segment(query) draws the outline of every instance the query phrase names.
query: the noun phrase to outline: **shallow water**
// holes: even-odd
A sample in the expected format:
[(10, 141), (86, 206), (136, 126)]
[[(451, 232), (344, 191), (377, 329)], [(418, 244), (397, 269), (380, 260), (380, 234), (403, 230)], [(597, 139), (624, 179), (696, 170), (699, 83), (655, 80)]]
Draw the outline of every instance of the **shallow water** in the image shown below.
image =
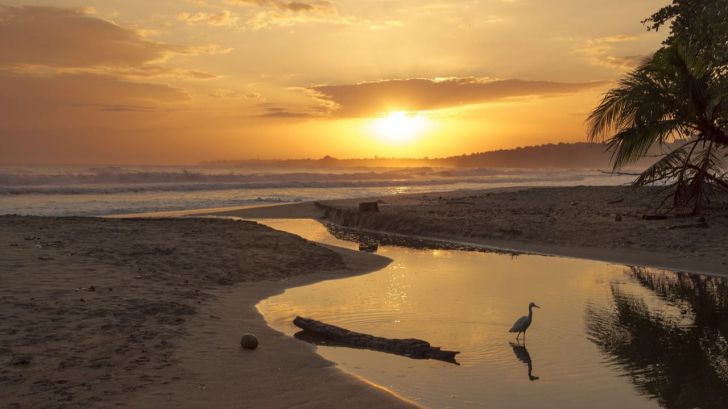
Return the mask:
[[(462, 351), (457, 358), (459, 365), (431, 360), (418, 360), (374, 351), (318, 346), (317, 352), (340, 367), (425, 406), (436, 408), (526, 408), (655, 408), (728, 408), (728, 283), (725, 279), (567, 258), (442, 250), (425, 250), (380, 246), (378, 253), (394, 260), (387, 268), (366, 275), (322, 282), (289, 290), (257, 305), (271, 326), (291, 336), (299, 330), (290, 323), (297, 314), (357, 331), (390, 338), (419, 338), (446, 349)], [(316, 241), (356, 249), (359, 244), (335, 239), (323, 225), (311, 220), (265, 221), (267, 225)], [(507, 331), (516, 319), (525, 314), (530, 301), (539, 303), (525, 345), (513, 344), (514, 336)]]

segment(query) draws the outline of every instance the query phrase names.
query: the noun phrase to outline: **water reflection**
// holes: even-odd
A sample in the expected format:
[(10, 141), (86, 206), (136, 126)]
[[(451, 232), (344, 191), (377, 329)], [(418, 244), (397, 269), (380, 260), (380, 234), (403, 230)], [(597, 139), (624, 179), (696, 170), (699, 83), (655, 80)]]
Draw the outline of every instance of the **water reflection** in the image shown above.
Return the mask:
[(537, 380), (540, 378), (532, 374), (533, 368), (532, 359), (525, 345), (520, 344), (512, 342), (509, 342), (517, 359), (527, 365), (528, 370), (527, 374), (530, 381)]
[[(396, 338), (414, 337), (461, 351), (458, 366), (434, 360), (414, 360), (367, 350), (321, 346), (316, 352), (346, 370), (429, 407), (489, 407), (512, 409), (532, 407), (560, 409), (667, 408), (728, 408), (728, 341), (728, 280), (619, 266), (595, 261), (524, 255), (515, 258), (502, 254), (442, 249), (438, 243), (424, 243), (421, 250), (401, 247), (406, 244), (377, 237), (378, 252), (394, 261), (384, 269), (369, 274), (289, 289), (284, 294), (266, 300), (258, 307), (272, 326), (292, 336), (299, 330), (291, 322), (296, 315), (308, 316), (358, 332)], [(536, 299), (548, 306), (529, 331), (529, 346), (507, 343), (514, 337), (506, 331), (527, 302)], [(322, 225), (312, 221), (287, 221), (274, 227), (330, 244), (356, 249), (361, 241), (343, 241), (332, 236)], [(524, 370), (530, 381), (544, 375), (538, 383), (524, 380)]]
[(657, 272), (632, 266), (626, 273), (632, 283), (636, 283), (656, 296), (656, 302), (649, 302), (649, 298), (630, 293), (626, 285), (617, 281), (611, 283), (612, 306), (587, 306), (586, 313), (588, 338), (610, 357), (611, 361), (620, 367), (639, 391), (657, 399), (661, 406), (668, 408), (728, 408), (728, 287), (724, 278), (681, 273)]

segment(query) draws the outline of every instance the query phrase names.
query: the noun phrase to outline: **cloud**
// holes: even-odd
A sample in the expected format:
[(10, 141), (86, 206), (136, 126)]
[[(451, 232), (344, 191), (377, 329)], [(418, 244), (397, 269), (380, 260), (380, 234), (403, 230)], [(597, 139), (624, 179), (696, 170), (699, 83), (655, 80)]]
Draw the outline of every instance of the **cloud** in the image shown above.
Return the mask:
[(595, 64), (605, 66), (616, 69), (620, 71), (629, 71), (639, 66), (649, 55), (636, 55), (620, 56), (604, 55), (602, 56), (596, 57), (592, 60)]
[[(122, 27), (108, 21), (96, 17), (83, 10), (48, 7), (22, 7), (0, 6), (0, 66), (37, 66), (61, 68), (77, 68), (98, 67), (126, 69), (132, 67), (138, 71), (160, 72), (165, 70), (159, 63), (175, 55), (220, 54), (231, 50), (214, 45), (192, 46), (184, 46), (168, 44), (147, 40), (137, 31)], [(192, 74), (191, 78), (200, 77)]]
[(337, 13), (337, 9), (331, 1), (322, 0), (306, 1), (263, 0), (228, 0), (228, 3), (243, 5), (251, 5), (263, 7), (271, 7), (279, 10), (300, 13), (312, 13), (335, 14)]
[(145, 105), (186, 100), (190, 97), (184, 92), (176, 88), (160, 84), (132, 82), (117, 78), (106, 76), (90, 74), (74, 74), (49, 76), (35, 75), (19, 75), (12, 73), (0, 71), (0, 79), (2, 94), (5, 100), (14, 100), (20, 102), (37, 101), (41, 105), (84, 105), (104, 104), (113, 100), (114, 104), (127, 105)]
[(232, 27), (237, 26), (239, 17), (228, 10), (223, 10), (218, 13), (199, 12), (195, 13), (181, 13), (177, 16), (177, 20), (184, 22), (188, 25), (192, 26), (197, 25), (206, 25), (216, 27)]
[(257, 30), (279, 26), (289, 26), (298, 24), (317, 23), (344, 24), (350, 24), (358, 21), (355, 17), (341, 16), (333, 2), (324, 0), (302, 0), (298, 1), (274, 0), (226, 0), (226, 3), (232, 5), (247, 6), (254, 9), (247, 15), (244, 22), (238, 25), (241, 29)]
[(632, 42), (638, 40), (639, 37), (634, 35), (616, 34), (617, 35), (606, 36), (597, 38), (590, 40), (593, 43), (609, 43), (613, 44), (615, 43)]
[(133, 82), (114, 77), (84, 73), (60, 75), (31, 75), (0, 71), (0, 112), (3, 118), (0, 129), (6, 132), (12, 129), (32, 127), (54, 128), (59, 127), (88, 127), (108, 124), (103, 113), (134, 112), (149, 112), (166, 111), (184, 106), (191, 99), (185, 91), (165, 85), (139, 82)]
[(630, 43), (638, 40), (639, 36), (625, 35), (615, 35), (590, 39), (584, 42), (575, 52), (587, 58), (591, 64), (605, 67), (622, 71), (627, 71), (632, 69), (639, 65), (647, 56), (645, 55), (615, 55), (617, 46), (622, 43)]
[(178, 47), (146, 40), (134, 31), (120, 27), (110, 22), (94, 17), (79, 10), (64, 9), (52, 7), (22, 7), (0, 6), (0, 64), (26, 64), (63, 67), (75, 67), (100, 65), (115, 66), (126, 66), (139, 65), (154, 61), (161, 60), (178, 51)]
[(355, 20), (351, 18), (334, 15), (304, 14), (300, 13), (281, 13), (277, 11), (272, 12), (268, 11), (262, 11), (255, 14), (246, 20), (244, 28), (251, 30), (258, 30), (275, 27), (287, 27), (300, 24), (325, 23), (332, 24), (352, 24)]
[(139, 119), (165, 112), (184, 109), (191, 97), (181, 89), (158, 83), (151, 83), (152, 79), (174, 78), (199, 81), (217, 77), (212, 74), (194, 70), (171, 67), (161, 63), (176, 55), (194, 55), (226, 52), (230, 50), (212, 46), (180, 46), (151, 41), (145, 38), (136, 30), (123, 27), (97, 17), (88, 9), (66, 9), (54, 7), (22, 7), (0, 6), (0, 118), (0, 131), (13, 136), (13, 129), (41, 128), (45, 129), (88, 128), (95, 126), (123, 127), (136, 122), (127, 120), (128, 115), (137, 115)]
[[(180, 13), (176, 19), (189, 25), (203, 25), (222, 27), (231, 27), (242, 31), (249, 30), (259, 30), (276, 27), (287, 27), (295, 25), (316, 23), (346, 25), (358, 25), (373, 29), (382, 29), (403, 26), (400, 21), (389, 19), (374, 21), (349, 15), (342, 15), (332, 1), (319, 0), (224, 0), (218, 2), (199, 0), (187, 0), (198, 7), (215, 10), (215, 12), (202, 11)], [(245, 11), (237, 13), (224, 9), (230, 6), (240, 6)]]
[(331, 107), (331, 113), (336, 116), (345, 117), (368, 116), (390, 111), (415, 111), (439, 109), (506, 100), (521, 97), (542, 97), (569, 94), (586, 90), (602, 85), (600, 82), (576, 83), (567, 83), (543, 81), (531, 81), (514, 79), (506, 80), (489, 80), (478, 78), (448, 78), (446, 79), (413, 79), (391, 80), (343, 85), (326, 85), (313, 87), (308, 89), (323, 105)]
[(263, 101), (264, 97), (260, 93), (252, 91), (247, 91), (247, 92), (238, 90), (221, 88), (213, 89), (207, 94), (210, 97), (222, 99), (243, 100), (259, 101)]
[(311, 112), (303, 111), (297, 111), (291, 110), (287, 108), (278, 106), (262, 106), (264, 112), (257, 117), (266, 118), (310, 118), (320, 116), (322, 115)]
[(135, 67), (105, 67), (101, 66), (93, 67), (65, 68), (38, 66), (39, 65), (12, 65), (0, 68), (3, 71), (17, 74), (38, 75), (53, 75), (86, 74), (122, 78), (128, 80), (149, 80), (155, 78), (169, 78), (193, 80), (207, 80), (220, 77), (217, 75), (200, 71), (180, 69), (156, 65), (146, 65)]

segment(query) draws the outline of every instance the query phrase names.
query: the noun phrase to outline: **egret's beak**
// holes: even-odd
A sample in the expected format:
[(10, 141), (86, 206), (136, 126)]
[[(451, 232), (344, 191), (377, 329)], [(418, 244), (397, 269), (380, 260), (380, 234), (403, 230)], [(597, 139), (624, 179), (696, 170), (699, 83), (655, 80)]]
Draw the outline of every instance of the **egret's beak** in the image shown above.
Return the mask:
[(541, 307), (537, 305), (534, 304), (534, 307), (541, 309)]

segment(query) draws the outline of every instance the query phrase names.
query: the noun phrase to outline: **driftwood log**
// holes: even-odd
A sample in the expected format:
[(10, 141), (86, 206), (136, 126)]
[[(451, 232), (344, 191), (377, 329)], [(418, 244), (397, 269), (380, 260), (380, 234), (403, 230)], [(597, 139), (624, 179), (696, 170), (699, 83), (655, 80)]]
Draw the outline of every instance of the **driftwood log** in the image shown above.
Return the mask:
[(389, 339), (356, 332), (311, 319), (300, 317), (296, 317), (292, 323), (303, 330), (294, 335), (298, 339), (318, 345), (352, 347), (350, 348), (367, 349), (405, 356), (416, 359), (433, 359), (458, 364), (454, 356), (460, 352), (442, 350), (438, 347), (431, 346), (428, 342), (417, 339)]

